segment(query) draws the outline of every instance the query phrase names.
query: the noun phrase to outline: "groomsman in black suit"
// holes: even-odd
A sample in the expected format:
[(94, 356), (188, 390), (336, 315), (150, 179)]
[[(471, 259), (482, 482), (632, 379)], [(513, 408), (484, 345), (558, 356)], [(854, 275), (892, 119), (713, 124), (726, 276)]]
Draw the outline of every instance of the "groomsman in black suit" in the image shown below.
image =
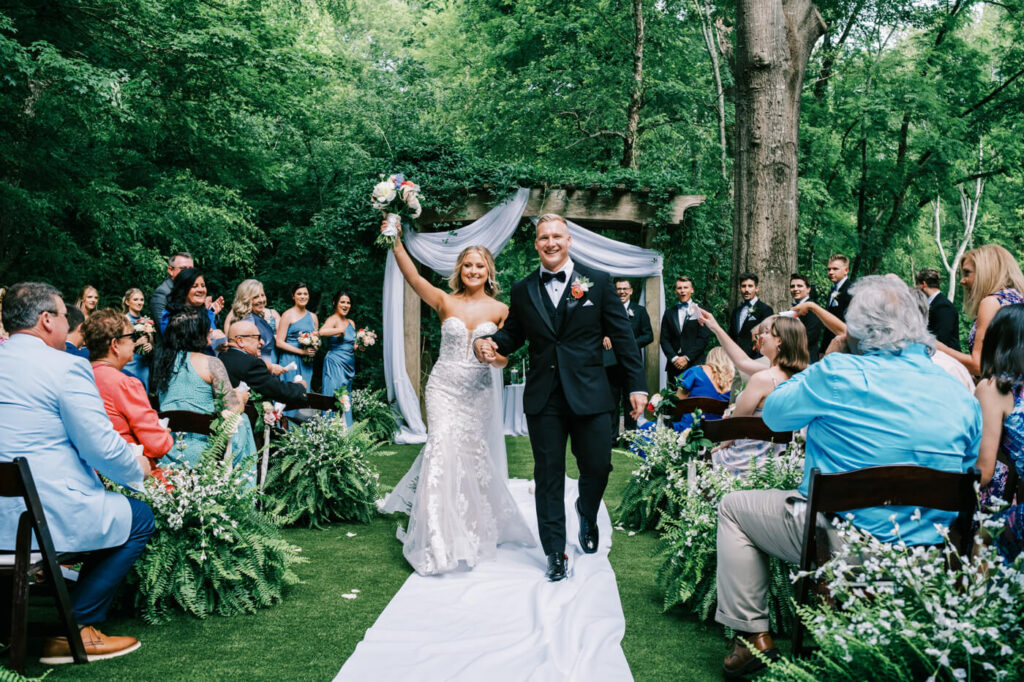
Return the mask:
[(929, 309), (928, 318), (928, 330), (935, 335), (938, 341), (959, 352), (961, 348), (959, 336), (959, 315), (955, 306), (940, 290), (940, 274), (936, 269), (929, 268), (919, 271), (915, 276), (915, 284), (928, 298)]
[(751, 332), (757, 324), (774, 313), (772, 308), (758, 299), (759, 279), (755, 274), (747, 272), (740, 275), (738, 279), (739, 289), (742, 301), (741, 305), (729, 314), (730, 324), (729, 335), (744, 351), (750, 358), (757, 358), (760, 354), (754, 350)]
[[(809, 362), (816, 362), (819, 356), (818, 347), (823, 326), (817, 315), (810, 314), (798, 317), (805, 327), (809, 354)], [(790, 280), (790, 290), (794, 306), (810, 300), (810, 287), (807, 277), (798, 273), (792, 273)]]
[[(829, 280), (833, 283), (825, 306), (826, 310), (841, 320), (845, 320), (845, 313), (852, 297), (850, 291), (852, 283), (849, 277), (849, 258), (841, 254), (835, 254), (828, 260), (827, 271)], [(819, 347), (819, 356), (823, 355), (835, 335), (826, 328), (822, 332)]]
[(675, 288), (678, 304), (667, 308), (662, 319), (660, 345), (667, 359), (666, 368), (669, 384), (673, 383), (676, 377), (688, 368), (702, 363), (706, 355), (705, 350), (711, 338), (710, 330), (699, 321), (698, 309), (692, 298), (694, 291), (692, 280), (688, 277), (683, 276), (676, 279)]
[[(614, 446), (619, 436), (619, 402), (625, 415), (624, 422), (626, 430), (635, 430), (637, 421), (631, 416), (630, 392), (625, 380), (624, 372), (615, 355), (610, 338), (605, 335), (603, 342), (606, 360), (606, 369), (610, 385), (617, 401), (616, 407), (612, 414), (612, 441)], [(630, 322), (635, 339), (642, 356), (644, 348), (654, 340), (653, 332), (648, 313), (645, 308), (632, 302), (631, 298), (633, 291), (630, 281), (624, 278), (619, 278), (614, 281), (616, 294), (622, 302)]]

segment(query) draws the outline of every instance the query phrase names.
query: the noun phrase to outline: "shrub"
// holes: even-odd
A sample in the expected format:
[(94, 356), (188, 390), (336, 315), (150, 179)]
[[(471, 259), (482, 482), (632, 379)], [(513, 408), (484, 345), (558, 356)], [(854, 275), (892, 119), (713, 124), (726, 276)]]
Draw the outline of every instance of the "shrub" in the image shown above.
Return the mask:
[(278, 442), (273, 464), (268, 474), (265, 488), (268, 510), (281, 516), (287, 524), (307, 523), (311, 528), (337, 521), (357, 521), (368, 523), (376, 511), (376, 501), (381, 495), (376, 471), (366, 460), (380, 448), (380, 443), (372, 437), (366, 424), (362, 421), (347, 429), (343, 417), (336, 415), (320, 415), (287, 432)]
[(369, 433), (374, 439), (385, 442), (390, 442), (398, 430), (398, 423), (391, 405), (387, 402), (385, 388), (375, 390), (367, 389), (355, 389), (351, 395), (353, 418), (357, 421), (365, 422)]

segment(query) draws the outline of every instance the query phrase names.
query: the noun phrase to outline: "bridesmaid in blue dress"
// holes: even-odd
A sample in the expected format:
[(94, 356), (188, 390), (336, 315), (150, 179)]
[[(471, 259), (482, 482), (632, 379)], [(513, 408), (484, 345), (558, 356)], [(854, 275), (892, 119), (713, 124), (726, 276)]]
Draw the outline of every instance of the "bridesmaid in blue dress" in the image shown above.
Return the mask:
[[(139, 379), (148, 392), (151, 354), (153, 350), (152, 339), (149, 335), (141, 335), (134, 342), (136, 352), (130, 362), (122, 369)], [(144, 293), (139, 288), (131, 288), (125, 294), (122, 300), (122, 308), (131, 324), (135, 325), (141, 319), (145, 317), (143, 313), (145, 301)]]
[[(340, 290), (332, 299), (332, 313), (326, 320), (319, 333), (325, 341), (328, 350), (323, 361), (322, 393), (326, 395), (334, 395), (335, 391), (343, 387), (351, 394), (355, 368), (355, 344), (356, 338), (355, 323), (348, 317), (352, 306), (351, 294)], [(353, 426), (353, 417), (350, 406), (344, 413), (347, 426)]]
[(312, 386), (312, 378), (316, 348), (299, 346), (299, 335), (306, 332), (317, 335), (318, 321), (315, 315), (307, 310), (310, 294), (308, 286), (301, 282), (292, 286), (292, 297), (295, 305), (284, 312), (276, 332), (276, 343), (278, 351), (278, 364), (286, 367), (293, 361), (297, 368), (286, 372), (281, 376), (284, 381), (293, 381), (300, 376), (309, 390)]

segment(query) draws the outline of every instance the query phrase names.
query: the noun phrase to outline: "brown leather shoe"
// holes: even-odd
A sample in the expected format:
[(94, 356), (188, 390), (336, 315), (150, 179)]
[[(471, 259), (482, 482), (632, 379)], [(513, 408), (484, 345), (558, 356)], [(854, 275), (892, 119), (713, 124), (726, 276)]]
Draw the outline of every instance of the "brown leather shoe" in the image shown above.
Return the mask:
[(762, 632), (753, 634), (737, 633), (733, 643), (733, 650), (725, 659), (723, 665), (723, 673), (727, 679), (734, 679), (760, 670), (765, 667), (765, 663), (755, 657), (743, 640), (751, 642), (757, 650), (764, 654), (771, 660), (777, 660), (780, 655), (769, 633)]
[[(89, 661), (94, 661), (114, 658), (134, 651), (140, 647), (141, 643), (134, 637), (120, 636), (107, 636), (92, 626), (84, 626), (80, 632), (86, 654)], [(74, 663), (67, 637), (51, 637), (44, 640), (43, 653), (40, 662), (47, 665), (67, 664)]]

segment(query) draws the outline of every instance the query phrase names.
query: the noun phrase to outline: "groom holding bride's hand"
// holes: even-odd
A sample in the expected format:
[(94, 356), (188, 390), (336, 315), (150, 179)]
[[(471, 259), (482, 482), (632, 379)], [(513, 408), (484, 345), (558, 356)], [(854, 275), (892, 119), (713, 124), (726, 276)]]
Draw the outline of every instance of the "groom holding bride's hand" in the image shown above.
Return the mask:
[(542, 267), (512, 286), (509, 313), (502, 329), (490, 337), (478, 338), (473, 345), (477, 358), (486, 364), (508, 355), (529, 341), (530, 368), (525, 381), (524, 406), (535, 463), (536, 503), (540, 538), (547, 557), (547, 578), (553, 582), (566, 578), (564, 486), (566, 442), (570, 437), (580, 473), (579, 497), (574, 505), (580, 521), (579, 542), (584, 553), (595, 553), (598, 547), (597, 514), (611, 469), (610, 418), (616, 406), (602, 361), (603, 339), (608, 337), (625, 374), (634, 418), (639, 417), (647, 403), (647, 392), (640, 355), (628, 318), (607, 274), (572, 262), (569, 251), (572, 242), (565, 219), (555, 214), (541, 215), (536, 227), (535, 245)]

